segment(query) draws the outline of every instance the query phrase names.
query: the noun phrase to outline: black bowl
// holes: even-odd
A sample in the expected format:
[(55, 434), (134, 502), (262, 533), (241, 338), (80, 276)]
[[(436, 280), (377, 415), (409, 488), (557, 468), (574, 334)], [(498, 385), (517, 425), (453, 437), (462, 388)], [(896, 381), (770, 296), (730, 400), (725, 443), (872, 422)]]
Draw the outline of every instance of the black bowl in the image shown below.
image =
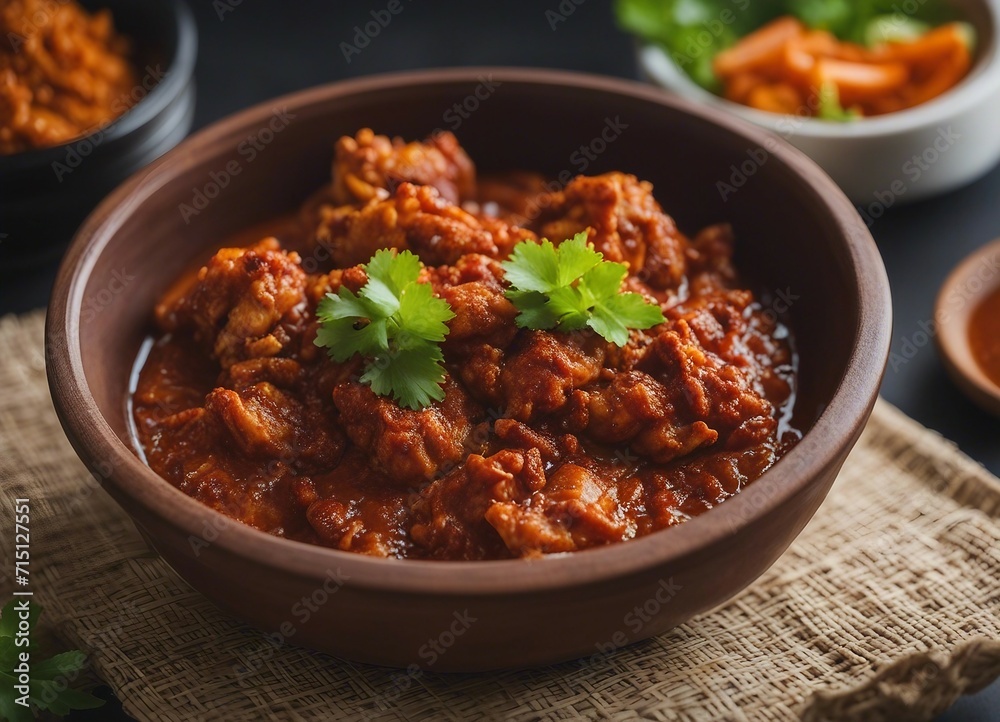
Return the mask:
[(107, 7), (113, 14), (116, 29), (132, 39), (139, 82), (133, 94), (140, 99), (131, 109), (106, 127), (63, 145), (0, 156), (0, 271), (9, 272), (50, 259), (61, 253), (84, 218), (115, 187), (138, 170), (168, 151), (187, 135), (193, 120), (195, 94), (192, 79), (197, 49), (197, 33), (194, 18), (183, 0), (82, 0), (88, 11)]

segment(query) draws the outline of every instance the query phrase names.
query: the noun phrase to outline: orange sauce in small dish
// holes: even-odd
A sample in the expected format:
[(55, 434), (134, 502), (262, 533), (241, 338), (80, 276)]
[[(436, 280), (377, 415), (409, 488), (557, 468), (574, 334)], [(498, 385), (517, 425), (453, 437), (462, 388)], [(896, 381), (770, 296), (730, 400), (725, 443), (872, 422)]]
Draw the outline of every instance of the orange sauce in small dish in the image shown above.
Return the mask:
[(976, 308), (970, 317), (968, 333), (971, 351), (980, 368), (993, 383), (1000, 387), (1000, 286), (984, 299)]

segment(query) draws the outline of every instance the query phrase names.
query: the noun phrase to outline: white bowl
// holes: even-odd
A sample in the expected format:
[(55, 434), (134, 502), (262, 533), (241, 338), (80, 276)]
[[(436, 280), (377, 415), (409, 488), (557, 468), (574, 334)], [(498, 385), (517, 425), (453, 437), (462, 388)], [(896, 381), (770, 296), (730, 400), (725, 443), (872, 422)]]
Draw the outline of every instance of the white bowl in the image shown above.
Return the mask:
[[(989, 172), (1000, 160), (1000, 55), (996, 41), (1000, 0), (956, 3), (977, 30), (977, 51), (974, 67), (959, 85), (935, 99), (908, 110), (847, 123), (828, 122), (806, 117), (763, 112), (719, 97), (696, 84), (658, 45), (643, 45), (638, 48), (639, 65), (649, 80), (675, 93), (742, 117), (779, 135), (815, 160), (863, 211), (869, 224), (892, 205), (940, 194), (966, 184)], [(732, 178), (721, 180), (720, 192), (740, 187), (762, 156), (758, 149), (748, 149), (747, 160), (735, 161)]]

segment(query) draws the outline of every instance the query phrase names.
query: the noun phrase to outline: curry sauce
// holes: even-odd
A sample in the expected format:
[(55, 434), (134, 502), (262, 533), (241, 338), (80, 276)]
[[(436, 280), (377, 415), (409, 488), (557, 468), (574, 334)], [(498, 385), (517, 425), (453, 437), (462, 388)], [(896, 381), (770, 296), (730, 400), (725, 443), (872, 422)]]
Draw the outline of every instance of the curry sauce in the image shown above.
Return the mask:
[[(576, 178), (563, 188), (532, 172), (478, 179), (472, 161), (449, 132), (415, 144), (362, 131), (338, 141), (330, 184), (305, 203), (295, 222), (280, 222), (264, 238), (242, 235), (166, 293), (155, 310), (156, 332), (138, 365), (131, 403), (135, 432), (148, 464), (174, 486), (220, 512), (273, 535), (373, 556), (447, 560), (487, 560), (570, 552), (623, 541), (682, 523), (737, 494), (774, 464), (801, 436), (786, 421), (795, 396), (797, 358), (790, 329), (743, 283), (732, 262), (734, 238), (728, 225), (711, 226), (688, 238), (658, 204), (651, 185), (623, 172)], [(343, 287), (357, 293), (367, 280), (363, 265), (376, 250), (387, 247), (412, 250), (424, 264), (421, 279), (455, 312), (442, 347), (446, 372), (441, 400), (418, 410), (403, 407), (363, 383), (357, 356), (338, 364), (316, 345), (318, 303)], [(615, 345), (588, 329), (568, 333), (519, 327), (500, 264), (517, 242), (566, 239), (581, 231), (606, 259), (629, 264), (623, 287), (660, 306), (666, 322), (645, 330), (632, 330), (624, 347)]]

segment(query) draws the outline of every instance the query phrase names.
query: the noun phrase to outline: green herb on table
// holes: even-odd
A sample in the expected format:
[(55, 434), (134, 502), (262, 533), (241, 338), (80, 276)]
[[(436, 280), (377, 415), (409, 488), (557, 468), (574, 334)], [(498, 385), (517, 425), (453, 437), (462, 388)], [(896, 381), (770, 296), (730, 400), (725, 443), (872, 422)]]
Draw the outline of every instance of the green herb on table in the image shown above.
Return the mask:
[(448, 333), (446, 322), (455, 316), (447, 302), (434, 296), (430, 284), (417, 282), (422, 266), (417, 256), (408, 251), (379, 250), (365, 267), (369, 279), (357, 294), (342, 285), (337, 295), (329, 294), (317, 307), (317, 317), (322, 322), (314, 344), (326, 348), (335, 361), (344, 362), (357, 354), (369, 360), (360, 381), (370, 385), (375, 394), (394, 397), (400, 405), (417, 410), (445, 397), (442, 387), (445, 375), (440, 344)]
[[(11, 599), (0, 612), (0, 718), (13, 722), (31, 722), (36, 717), (31, 709), (49, 712), (61, 718), (76, 709), (93, 709), (103, 705), (105, 701), (86, 693), (68, 687), (85, 665), (85, 655), (77, 650), (61, 653), (44, 660), (37, 660), (32, 632), (42, 609), (32, 601), (27, 610), (26, 628), (21, 625), (20, 609), (21, 599)], [(30, 707), (20, 704), (26, 700), (21, 690), (17, 689), (21, 682), (20, 677), (24, 668), (28, 668), (29, 688), (27, 697)]]
[(607, 340), (621, 347), (628, 341), (629, 329), (646, 329), (665, 321), (660, 308), (638, 293), (620, 291), (628, 269), (627, 265), (603, 260), (603, 255), (587, 243), (587, 233), (581, 233), (555, 247), (548, 239), (541, 242), (522, 241), (514, 247), (509, 259), (502, 264), (510, 287), (506, 294), (520, 312), (516, 319), (517, 325), (524, 328), (572, 331), (589, 327)]

